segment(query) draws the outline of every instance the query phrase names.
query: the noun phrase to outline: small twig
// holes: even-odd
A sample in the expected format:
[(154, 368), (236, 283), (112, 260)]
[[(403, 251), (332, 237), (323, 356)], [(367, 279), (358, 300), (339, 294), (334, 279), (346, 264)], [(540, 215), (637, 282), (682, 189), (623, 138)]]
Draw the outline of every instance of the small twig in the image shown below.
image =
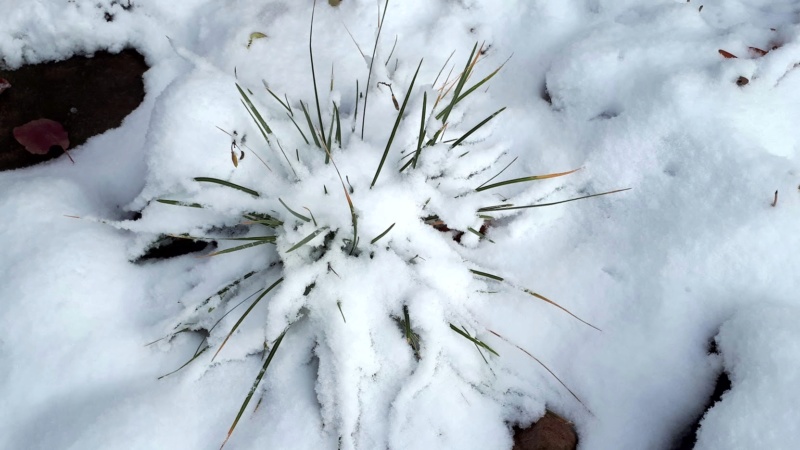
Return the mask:
[(771, 205), (772, 207), (776, 207), (778, 200), (778, 190), (776, 190), (774, 194), (774, 199)]

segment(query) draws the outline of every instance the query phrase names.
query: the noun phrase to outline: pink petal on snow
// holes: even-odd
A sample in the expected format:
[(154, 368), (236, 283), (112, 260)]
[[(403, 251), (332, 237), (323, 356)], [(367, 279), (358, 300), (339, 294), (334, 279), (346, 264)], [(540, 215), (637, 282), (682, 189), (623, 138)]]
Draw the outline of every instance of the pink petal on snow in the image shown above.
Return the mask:
[(48, 119), (38, 119), (13, 129), (14, 138), (31, 153), (36, 154), (47, 154), (52, 146), (57, 145), (66, 151), (69, 146), (69, 141), (67, 132), (61, 124), (55, 121)]

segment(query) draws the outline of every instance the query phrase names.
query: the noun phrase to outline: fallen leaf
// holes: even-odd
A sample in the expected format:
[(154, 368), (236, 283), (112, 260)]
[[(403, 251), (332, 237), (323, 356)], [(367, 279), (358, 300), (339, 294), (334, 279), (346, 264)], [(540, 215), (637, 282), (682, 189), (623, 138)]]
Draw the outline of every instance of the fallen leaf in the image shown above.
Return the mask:
[(52, 146), (59, 146), (67, 155), (70, 160), (74, 163), (74, 161), (67, 151), (69, 147), (69, 141), (68, 134), (62, 125), (55, 121), (48, 119), (38, 119), (13, 129), (13, 137), (29, 152), (33, 154), (47, 154)]
[(731, 53), (724, 50), (720, 49), (719, 52), (722, 56), (729, 59), (732, 58), (737, 58), (737, 56), (736, 56)]
[(248, 43), (247, 46), (248, 50), (250, 48), (254, 40), (259, 39), (265, 38), (268, 36), (267, 35), (261, 32), (252, 32), (249, 37)]
[(764, 56), (769, 52), (759, 48), (753, 47), (748, 47), (750, 51), (758, 55), (759, 56)]
[(737, 78), (736, 84), (739, 86), (743, 86), (748, 84), (749, 83), (749, 79), (745, 77), (741, 76)]
[(11, 85), (6, 79), (0, 78), (0, 93), (1, 93), (12, 86)]

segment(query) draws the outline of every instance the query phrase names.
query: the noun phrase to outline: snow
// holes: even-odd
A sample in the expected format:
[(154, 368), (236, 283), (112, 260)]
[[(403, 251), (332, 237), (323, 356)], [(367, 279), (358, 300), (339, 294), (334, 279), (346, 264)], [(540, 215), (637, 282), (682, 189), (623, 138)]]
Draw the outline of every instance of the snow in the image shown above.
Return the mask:
[[(326, 135), (333, 101), (340, 107), (343, 143), (331, 152), (344, 183), (316, 146), (305, 144), (284, 110), (263, 88), (262, 79), (279, 97), (286, 93), (299, 125), (310, 139), (299, 101), (316, 117), (307, 42), (312, 2), (194, 1), (173, 2), (92, 0), (21, 2), (0, 0), (0, 58), (10, 67), (132, 45), (147, 57), (146, 101), (118, 127), (71, 150), (75, 165), (62, 158), (34, 167), (0, 174), (0, 242), (2, 246), (0, 297), (0, 448), (219, 448), (276, 337), (287, 333), (226, 448), (511, 448), (513, 426), (527, 426), (551, 409), (576, 423), (581, 449), (668, 448), (702, 411), (721, 370), (730, 374), (733, 387), (702, 418), (697, 449), (793, 448), (800, 439), (796, 387), (800, 374), (798, 277), (798, 147), (794, 120), (800, 113), (800, 37), (792, 1), (743, 0), (698, 2), (575, 0), (558, 2), (390, 1), (371, 78), (364, 140), (359, 135), (364, 100), (355, 119), (356, 79), (364, 92), (381, 1), (345, 0), (336, 9), (321, 1), (314, 12), (314, 61)], [(423, 150), (418, 168), (399, 173), (403, 155), (416, 149), (424, 90), (429, 113), (450, 66), (457, 75), (476, 41), (489, 48), (470, 85), (511, 58), (493, 79), (453, 111), (445, 139), (454, 139), (502, 107), (508, 108), (455, 150), (443, 143)], [(160, 233), (224, 237), (251, 211), (267, 212), (286, 223), (276, 242), (227, 255), (132, 263)], [(519, 205), (556, 201), (621, 188), (632, 190), (551, 207), (494, 213), (487, 241), (467, 232), (459, 244), (419, 219), (434, 214), (453, 229), (481, 228), (476, 209), (507, 202)], [(402, 104), (420, 59), (422, 66), (382, 172), (370, 188), (397, 114), (385, 81)], [(476, 192), (472, 191), (517, 158), (495, 181), (580, 169), (568, 176)], [(275, 133), (268, 147), (239, 99), (235, 82), (244, 87)], [(219, 321), (207, 337), (210, 349), (181, 371), (158, 380), (187, 361), (202, 342), (195, 332), (144, 345), (184, 327), (207, 330)], [(258, 292), (283, 279), (251, 312), (212, 362), (212, 356)], [(353, 228), (343, 185), (348, 186), (358, 219), (359, 257), (347, 255)], [(246, 136), (245, 157), (235, 168), (230, 159), (231, 137), (216, 128)], [(418, 360), (401, 327), (406, 309), (420, 343)], [(192, 178), (224, 179), (260, 192), (259, 197)], [(595, 330), (523, 290), (549, 298), (603, 331)], [(450, 328), (451, 323), (499, 353), (482, 351)], [(201, 203), (205, 209), (164, 205), (156, 198)], [(258, 272), (224, 295), (213, 294), (253, 270)], [(577, 395), (579, 402), (548, 371), (516, 347), (532, 353)], [(278, 202), (278, 197), (297, 213), (314, 215), (314, 221), (301, 221)], [(329, 227), (304, 246), (288, 251), (321, 227)], [(470, 269), (505, 277), (502, 283), (473, 274)], [(328, 231), (337, 231), (328, 251), (320, 253)], [(759, 58), (748, 47), (775, 49)], [(243, 242), (218, 240), (220, 251)], [(246, 46), (254, 30), (268, 35)], [(374, 245), (369, 242), (393, 224), (393, 229)], [(250, 237), (272, 232), (254, 225)], [(432, 81), (455, 49), (436, 86)], [(713, 339), (722, 354), (707, 353)], [(143, 218), (126, 220), (135, 209)], [(739, 57), (723, 58), (721, 48)]]

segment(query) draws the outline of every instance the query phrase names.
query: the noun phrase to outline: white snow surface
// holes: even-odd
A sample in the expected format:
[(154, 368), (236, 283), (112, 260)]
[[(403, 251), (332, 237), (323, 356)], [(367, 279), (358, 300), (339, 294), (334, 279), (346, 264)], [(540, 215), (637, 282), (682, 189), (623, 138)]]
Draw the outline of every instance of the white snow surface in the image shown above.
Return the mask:
[[(729, 372), (733, 388), (703, 416), (696, 449), (794, 449), (800, 440), (800, 275), (800, 158), (800, 68), (800, 0), (719, 0), (697, 1), (569, 0), (558, 1), (390, 0), (369, 85), (366, 80), (382, 1), (344, 0), (337, 8), (318, 2), (314, 22), (314, 62), (325, 128), (335, 102), (341, 111), (343, 142), (331, 150), (338, 169), (352, 186), (362, 253), (357, 258), (341, 250), (352, 235), (351, 216), (337, 172), (313, 143), (307, 145), (262, 82), (289, 100), (299, 126), (309, 135), (299, 100), (317, 121), (308, 49), (312, 1), (0, 0), (0, 61), (9, 68), (107, 49), (137, 48), (147, 58), (146, 99), (121, 125), (71, 151), (76, 165), (63, 158), (0, 175), (0, 274), (0, 449), (218, 449), (277, 336), (286, 335), (225, 448), (392, 449), (510, 449), (514, 426), (528, 426), (550, 409), (576, 423), (580, 449), (669, 449), (703, 410), (720, 372)], [(416, 149), (424, 91), (429, 114), (444, 78), (460, 73), (475, 42), (487, 50), (469, 86), (508, 60), (495, 77), (453, 111), (445, 139), (455, 139), (501, 107), (508, 108), (454, 149), (443, 143), (423, 150), (418, 167), (400, 173), (404, 155)], [(132, 263), (159, 234), (209, 236), (237, 225), (248, 211), (268, 212), (286, 223), (277, 243), (208, 258), (191, 255), (147, 263)], [(566, 204), (496, 213), (486, 239), (467, 233), (460, 244), (420, 220), (433, 213), (453, 229), (481, 228), (476, 209), (507, 202), (519, 205), (557, 201), (622, 188), (632, 190)], [(370, 187), (397, 115), (386, 82), (402, 104), (421, 58), (422, 64), (380, 178)], [(495, 181), (583, 168), (572, 175), (476, 192), (472, 191), (517, 158)], [(235, 83), (245, 88), (274, 130), (268, 147), (240, 100)], [(184, 326), (206, 331), (219, 321), (208, 337), (209, 350), (179, 372), (158, 380), (188, 361), (202, 342), (199, 333), (182, 333), (146, 346)], [(253, 297), (280, 278), (284, 280), (255, 306), (212, 363), (211, 358)], [(216, 128), (247, 135), (246, 157), (234, 168), (230, 154), (231, 138)], [(260, 197), (192, 179), (203, 175), (257, 189)], [(369, 92), (364, 138), (360, 137), (363, 98), (355, 120), (356, 82)], [(401, 329), (405, 308), (420, 342), (418, 359)], [(598, 331), (522, 290), (544, 295), (602, 330)], [(249, 271), (260, 271), (240, 284), (231, 298), (212, 295)], [(494, 356), (451, 330), (452, 323), (498, 352)], [(314, 254), (328, 230), (337, 231), (330, 251)], [(157, 203), (164, 198), (208, 206), (199, 210)], [(322, 226), (327, 229), (295, 252), (291, 247)], [(539, 359), (580, 399), (580, 403), (558, 380), (517, 346)], [(502, 284), (470, 273), (469, 269), (503, 276)], [(279, 203), (278, 197), (295, 211), (315, 217), (302, 222)], [(393, 223), (395, 227), (375, 245), (369, 242)], [(125, 220), (129, 211), (143, 211), (141, 220)], [(251, 32), (267, 34), (247, 47)], [(761, 57), (748, 48), (775, 49)], [(219, 240), (220, 250), (242, 243)], [(714, 339), (721, 354), (708, 354)]]

